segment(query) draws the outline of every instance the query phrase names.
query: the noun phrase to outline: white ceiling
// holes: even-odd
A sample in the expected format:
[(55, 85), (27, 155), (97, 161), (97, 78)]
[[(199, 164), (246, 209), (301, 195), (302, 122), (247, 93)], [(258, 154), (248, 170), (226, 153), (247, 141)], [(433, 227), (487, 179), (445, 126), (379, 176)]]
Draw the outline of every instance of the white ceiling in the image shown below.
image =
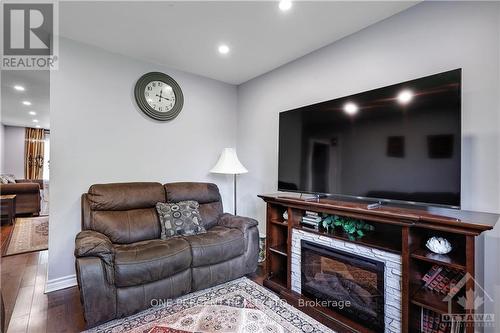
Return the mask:
[[(61, 2), (59, 7), (60, 17), (60, 35), (118, 53), (215, 79), (232, 84), (240, 84), (298, 58), (410, 7), (419, 2), (401, 1), (324, 1), (320, 2), (306, 1), (295, 1), (289, 11), (283, 12), (278, 9), (278, 1), (172, 2)], [(227, 43), (232, 50), (228, 56), (219, 55), (216, 48), (221, 43)]]
[[(11, 126), (34, 127), (38, 125), (46, 129), (50, 129), (50, 73), (47, 71), (39, 71), (23, 70), (15, 71), (7, 70), (1, 72), (1, 115), (0, 119), (2, 124)], [(26, 91), (18, 91), (14, 89), (14, 85), (20, 85), (24, 87)], [(22, 104), (23, 101), (29, 101), (33, 105), (27, 106)], [(29, 115), (28, 111), (34, 111), (38, 114), (34, 116)], [(37, 119), (39, 123), (34, 123), (32, 119)]]
[[(294, 1), (291, 9), (285, 13), (279, 10), (277, 1), (251, 1), (159, 2), (116, 1), (104, 2), (69, 2), (59, 2), (59, 29), (60, 35), (117, 53), (234, 84), (240, 84), (267, 72), (406, 9), (420, 1)], [(49, 73), (44, 71), (2, 71), (1, 101), (1, 122), (6, 125), (35, 127), (32, 119), (37, 118), (42, 128), (49, 128)], [(218, 55), (217, 46), (224, 42), (231, 47), (230, 54), (225, 56)], [(12, 88), (18, 83), (27, 89), (22, 93)], [(32, 106), (22, 105), (23, 100), (31, 100)], [(28, 114), (32, 109), (38, 114), (34, 117)]]

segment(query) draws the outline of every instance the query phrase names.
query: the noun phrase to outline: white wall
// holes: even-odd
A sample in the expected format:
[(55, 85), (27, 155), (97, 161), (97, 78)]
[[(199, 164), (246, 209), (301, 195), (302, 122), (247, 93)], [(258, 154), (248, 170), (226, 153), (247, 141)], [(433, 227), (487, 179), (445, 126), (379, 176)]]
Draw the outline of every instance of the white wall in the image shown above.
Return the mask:
[[(80, 230), (80, 196), (94, 183), (145, 181), (169, 182), (178, 181), (209, 181), (217, 183), (221, 190), (226, 212), (232, 210), (231, 183), (227, 176), (212, 175), (207, 172), (215, 164), (223, 147), (234, 147), (236, 142), (236, 87), (231, 85), (136, 60), (63, 39), (60, 43), (60, 69), (51, 73), (51, 172), (49, 250), (48, 282), (74, 274), (74, 258), (73, 253), (75, 236)], [(185, 100), (183, 110), (175, 120), (161, 123), (145, 117), (137, 108), (133, 95), (134, 84), (141, 75), (151, 71), (160, 71), (172, 76), (182, 88)]]
[(25, 127), (4, 126), (3, 155), (4, 161), (2, 171), (2, 173), (9, 174), (13, 174), (16, 179), (21, 179), (25, 178), (24, 176), (25, 142)]
[[(499, 89), (499, 23), (500, 3), (440, 2), (426, 2), (418, 5), (262, 76), (252, 80), (238, 87), (238, 151), (241, 161), (249, 168), (249, 173), (243, 176), (239, 187), (241, 214), (254, 217), (263, 223), (265, 216), (265, 204), (255, 195), (275, 192), (277, 187), (278, 112), (364, 91), (456, 68), (463, 68), (462, 106), (463, 118), (462, 207), (468, 209), (500, 213)], [(482, 281), (482, 262), (497, 262), (497, 253), (487, 252), (498, 247), (498, 231), (489, 233), (478, 242), (486, 248), (483, 259), (481, 247), (478, 252), (478, 275)], [(500, 284), (497, 265), (488, 264), (486, 268), (484, 280), (488, 291), (493, 295), (495, 286)], [(500, 292), (496, 296), (500, 305)]]

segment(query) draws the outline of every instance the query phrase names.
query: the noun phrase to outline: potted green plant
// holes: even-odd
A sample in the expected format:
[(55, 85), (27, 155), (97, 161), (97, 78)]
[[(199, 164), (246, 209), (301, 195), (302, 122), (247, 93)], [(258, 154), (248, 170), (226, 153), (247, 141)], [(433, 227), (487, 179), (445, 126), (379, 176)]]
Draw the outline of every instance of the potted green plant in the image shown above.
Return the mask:
[(323, 219), (322, 224), (328, 233), (336, 227), (340, 227), (348, 236), (352, 240), (363, 237), (366, 233), (375, 229), (374, 226), (369, 224), (364, 221), (348, 217), (333, 215), (328, 215)]

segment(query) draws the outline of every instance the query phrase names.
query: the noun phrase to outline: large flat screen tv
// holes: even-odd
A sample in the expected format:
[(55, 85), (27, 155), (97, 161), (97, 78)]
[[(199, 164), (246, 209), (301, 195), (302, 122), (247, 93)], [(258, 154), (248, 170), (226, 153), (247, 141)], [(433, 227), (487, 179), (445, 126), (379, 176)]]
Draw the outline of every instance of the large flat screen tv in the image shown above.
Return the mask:
[(279, 118), (279, 161), (278, 190), (283, 191), (335, 195), (418, 204), (451, 206), (458, 208), (460, 204), (461, 172), (461, 69), (454, 70), (401, 83), (280, 113)]

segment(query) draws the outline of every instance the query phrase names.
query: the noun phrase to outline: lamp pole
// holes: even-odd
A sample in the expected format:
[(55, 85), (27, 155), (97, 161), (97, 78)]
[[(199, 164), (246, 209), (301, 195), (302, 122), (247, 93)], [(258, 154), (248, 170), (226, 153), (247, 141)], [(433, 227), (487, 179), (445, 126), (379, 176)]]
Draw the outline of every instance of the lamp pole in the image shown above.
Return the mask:
[(233, 189), (234, 187), (234, 215), (238, 214), (237, 213), (237, 195), (236, 197), (237, 189), (237, 174), (234, 174), (234, 179), (233, 177), (234, 184)]

